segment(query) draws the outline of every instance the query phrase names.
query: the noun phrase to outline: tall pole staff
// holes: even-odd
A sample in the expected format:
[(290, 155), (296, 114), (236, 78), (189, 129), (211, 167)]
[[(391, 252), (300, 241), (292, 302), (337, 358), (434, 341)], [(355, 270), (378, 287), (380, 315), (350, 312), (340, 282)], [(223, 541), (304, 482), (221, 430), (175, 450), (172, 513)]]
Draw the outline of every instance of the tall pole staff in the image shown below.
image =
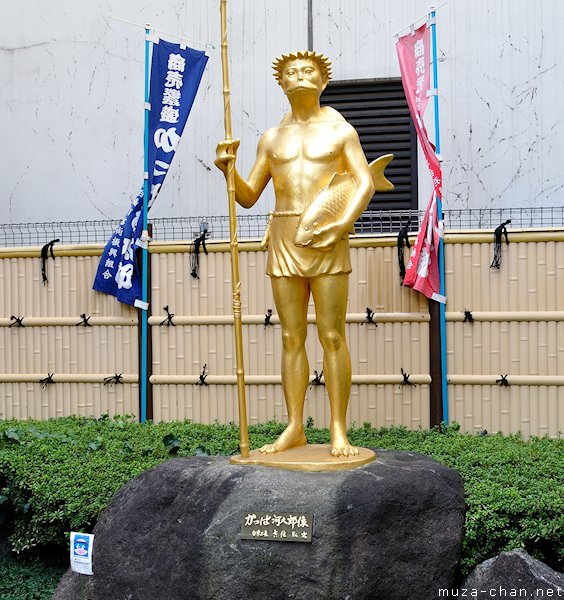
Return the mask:
[[(435, 137), (435, 153), (441, 162), (440, 129), (438, 87), (438, 70), (436, 24), (436, 11), (447, 4), (448, 0), (437, 7), (431, 7), (428, 12), (394, 34), (396, 40), (400, 33), (408, 29), (414, 30), (414, 25), (425, 18), (431, 30), (432, 62), (433, 83), (432, 88), (428, 93), (434, 97)], [(445, 303), (437, 301), (439, 314), (440, 362), (441, 398), (441, 420), (448, 424), (449, 420), (448, 391), (446, 340), (446, 310)], [(445, 271), (443, 231), (444, 233), (442, 199), (437, 193), (437, 214), (441, 231), (439, 242), (438, 257), (440, 281), (440, 295), (445, 297)]]
[[(239, 264), (237, 230), (235, 188), (235, 158), (231, 158), (227, 164), (226, 178), (229, 210), (231, 268), (236, 361), (237, 386), (240, 429), (240, 450), (242, 458), (247, 458), (249, 454), (248, 430), (244, 372), (241, 309)], [(225, 138), (226, 142), (233, 142), (232, 135), (228, 62), (227, 23), (226, 8), (227, 0), (220, 0), (221, 28), (221, 52), (223, 83)]]
[(148, 213), (149, 191), (149, 175), (148, 171), (149, 159), (149, 144), (150, 84), (150, 58), (151, 42), (150, 38), (151, 24), (145, 24), (146, 37), (145, 42), (145, 100), (144, 123), (144, 185), (142, 219), (143, 224), (141, 239), (143, 243), (142, 250), (142, 296), (140, 305), (142, 322), (141, 341), (141, 371), (140, 376), (141, 398), (140, 422), (144, 423), (147, 418), (147, 403), (148, 341), (148, 263), (149, 259), (148, 246)]
[[(434, 100), (435, 134), (435, 143), (436, 153), (440, 160), (441, 151), (440, 136), (439, 102), (438, 91), (438, 71), (437, 48), (436, 21), (436, 8), (431, 6), (430, 16), (432, 49), (433, 81), (433, 87), (435, 91)], [(442, 398), (443, 420), (447, 425), (449, 422), (448, 390), (447, 367), (447, 355), (446, 351), (447, 347), (446, 330), (446, 307), (444, 303), (439, 303), (440, 318), (441, 358), (442, 388)], [(439, 245), (439, 252), (440, 294), (445, 297), (445, 271), (444, 240), (441, 235)], [(437, 203), (439, 224), (443, 224), (443, 213), (442, 198), (437, 195)]]

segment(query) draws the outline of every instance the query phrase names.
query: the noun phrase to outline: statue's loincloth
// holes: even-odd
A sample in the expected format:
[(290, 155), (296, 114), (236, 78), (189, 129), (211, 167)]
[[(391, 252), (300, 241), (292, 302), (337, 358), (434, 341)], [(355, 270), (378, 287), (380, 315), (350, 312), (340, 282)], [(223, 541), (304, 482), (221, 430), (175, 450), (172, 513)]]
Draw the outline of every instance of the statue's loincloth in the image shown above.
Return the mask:
[(271, 213), (265, 238), (268, 248), (268, 254), (266, 272), (270, 277), (311, 277), (325, 275), (333, 275), (351, 272), (349, 242), (348, 235), (327, 251), (305, 247), (299, 247), (294, 244), (295, 236), (300, 214), (292, 212), (276, 212)]

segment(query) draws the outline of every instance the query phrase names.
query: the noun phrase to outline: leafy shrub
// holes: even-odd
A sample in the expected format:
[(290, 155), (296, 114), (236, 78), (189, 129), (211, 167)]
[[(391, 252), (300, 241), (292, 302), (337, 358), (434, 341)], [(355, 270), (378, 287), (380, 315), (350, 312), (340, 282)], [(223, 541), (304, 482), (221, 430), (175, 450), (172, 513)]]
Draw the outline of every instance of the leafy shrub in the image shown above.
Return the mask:
[[(204, 425), (185, 422), (139, 424), (125, 417), (93, 419), (73, 417), (43, 421), (0, 421), (0, 521), (5, 514), (11, 533), (11, 541), (16, 552), (57, 544), (66, 548), (69, 530), (90, 531), (115, 492), (131, 478), (173, 456), (208, 455), (230, 455), (238, 452), (239, 431), (236, 425)], [(457, 425), (430, 431), (411, 431), (398, 427), (376, 430), (366, 423), (362, 427), (349, 429), (350, 442), (362, 446), (421, 452), (458, 471), (464, 480), (467, 506), (466, 531), (462, 552), (461, 569), (464, 574), (478, 563), (505, 550), (520, 547), (560, 571), (564, 566), (564, 439), (534, 438), (526, 442), (518, 436), (487, 435), (479, 436), (459, 434)], [(249, 428), (250, 445), (255, 448), (272, 441), (283, 431), (285, 424), (271, 422)], [(306, 432), (309, 443), (329, 443), (329, 430), (317, 429), (309, 422)]]
[(37, 422), (0, 422), (0, 514), (9, 515), (12, 529), (11, 541), (15, 551), (20, 552), (38, 546), (66, 543), (67, 533), (71, 530), (90, 530), (116, 491), (128, 481), (142, 472), (175, 455), (236, 453), (238, 445), (238, 428), (172, 423), (142, 425), (123, 417), (95, 419), (73, 417)]
[(65, 567), (38, 563), (10, 557), (0, 557), (0, 599), (5, 600), (50, 600), (65, 570)]

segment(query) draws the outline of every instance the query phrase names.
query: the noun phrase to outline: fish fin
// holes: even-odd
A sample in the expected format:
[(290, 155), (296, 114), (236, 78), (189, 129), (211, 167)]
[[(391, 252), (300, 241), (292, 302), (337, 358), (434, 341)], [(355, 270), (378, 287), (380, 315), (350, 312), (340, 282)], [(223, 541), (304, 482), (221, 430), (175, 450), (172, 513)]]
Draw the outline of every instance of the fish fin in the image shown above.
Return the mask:
[(330, 180), (324, 189), (327, 190), (338, 185), (339, 184), (347, 181), (351, 179), (351, 174), (347, 172), (343, 173), (339, 173), (335, 172), (332, 176)]
[(369, 167), (375, 187), (375, 191), (389, 191), (394, 189), (394, 185), (385, 177), (384, 171), (387, 165), (391, 162), (394, 157), (394, 154), (387, 154), (380, 157), (369, 164)]

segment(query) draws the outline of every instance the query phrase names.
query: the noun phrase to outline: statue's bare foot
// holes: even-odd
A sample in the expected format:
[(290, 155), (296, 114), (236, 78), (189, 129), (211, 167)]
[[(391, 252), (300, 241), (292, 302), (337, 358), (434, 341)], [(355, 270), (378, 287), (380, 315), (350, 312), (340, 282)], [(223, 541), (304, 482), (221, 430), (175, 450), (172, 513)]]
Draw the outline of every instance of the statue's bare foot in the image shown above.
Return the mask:
[(307, 440), (302, 425), (300, 424), (296, 426), (290, 424), (273, 444), (266, 444), (259, 449), (260, 452), (264, 454), (272, 454), (284, 451), (295, 447), (307, 445)]
[(347, 438), (346, 434), (334, 431), (332, 431), (331, 440), (331, 455), (336, 457), (341, 456), (347, 457), (351, 456), (355, 456), (359, 454), (359, 449), (356, 447), (351, 445)]

